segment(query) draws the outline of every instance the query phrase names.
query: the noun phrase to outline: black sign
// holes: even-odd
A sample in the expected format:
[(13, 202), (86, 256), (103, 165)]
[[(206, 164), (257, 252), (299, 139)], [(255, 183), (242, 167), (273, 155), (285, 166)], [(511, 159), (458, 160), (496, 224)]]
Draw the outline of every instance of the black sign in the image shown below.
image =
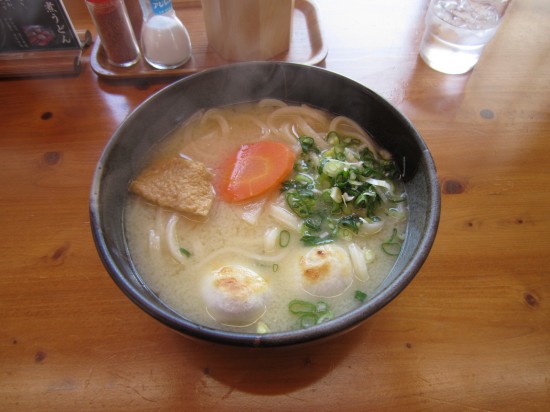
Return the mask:
[(80, 43), (69, 17), (61, 0), (0, 0), (0, 52), (39, 51), (61, 50), (68, 49), (80, 49)]

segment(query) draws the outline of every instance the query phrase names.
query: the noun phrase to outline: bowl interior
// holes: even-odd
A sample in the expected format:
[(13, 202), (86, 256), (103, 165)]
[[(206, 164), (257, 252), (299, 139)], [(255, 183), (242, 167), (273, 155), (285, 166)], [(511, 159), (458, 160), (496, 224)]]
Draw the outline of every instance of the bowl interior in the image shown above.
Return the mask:
[[(145, 311), (170, 327), (189, 336), (216, 342), (255, 347), (281, 346), (307, 342), (335, 335), (352, 328), (387, 304), (411, 281), (426, 259), (435, 237), (439, 220), (440, 196), (435, 166), (425, 143), (409, 121), (384, 99), (369, 89), (349, 79), (323, 69), (296, 64), (263, 62), (235, 64), (206, 71), (180, 80), (166, 87), (141, 104), (120, 126), (109, 141), (98, 163), (91, 188), (90, 209), (92, 231), (98, 252), (109, 274), (126, 295)], [(410, 211), (407, 234), (401, 253), (391, 271), (371, 298), (358, 308), (329, 322), (304, 330), (260, 335), (229, 332), (204, 327), (187, 320), (168, 307), (144, 284), (132, 262), (126, 243), (123, 218), (129, 183), (144, 166), (151, 148), (198, 110), (245, 102), (257, 101), (268, 97), (296, 103), (303, 103), (352, 118), (374, 137), (379, 145), (392, 153), (403, 173)]]

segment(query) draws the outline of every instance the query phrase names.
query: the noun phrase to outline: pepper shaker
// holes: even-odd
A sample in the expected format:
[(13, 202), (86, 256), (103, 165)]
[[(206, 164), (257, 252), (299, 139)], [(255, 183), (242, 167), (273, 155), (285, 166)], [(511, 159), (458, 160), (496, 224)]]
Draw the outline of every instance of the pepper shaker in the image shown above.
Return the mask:
[(139, 43), (141, 36), (141, 29), (143, 22), (143, 14), (140, 2), (137, 0), (124, 0), (125, 5), (131, 25), (133, 29), (134, 34), (139, 47)]
[(140, 56), (139, 47), (134, 34), (125, 5), (123, 0), (85, 0), (87, 6), (92, 18), (108, 60), (110, 64), (120, 67), (128, 67), (133, 65), (138, 61)]

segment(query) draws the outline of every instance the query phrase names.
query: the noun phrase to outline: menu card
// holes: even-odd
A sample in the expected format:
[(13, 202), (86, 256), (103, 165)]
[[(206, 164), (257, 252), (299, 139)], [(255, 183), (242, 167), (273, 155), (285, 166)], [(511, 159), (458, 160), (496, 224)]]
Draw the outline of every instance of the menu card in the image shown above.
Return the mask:
[(15, 76), (42, 75), (58, 73), (77, 73), (80, 69), (80, 59), (82, 51), (81, 43), (64, 6), (62, 0), (0, 0), (0, 76)]

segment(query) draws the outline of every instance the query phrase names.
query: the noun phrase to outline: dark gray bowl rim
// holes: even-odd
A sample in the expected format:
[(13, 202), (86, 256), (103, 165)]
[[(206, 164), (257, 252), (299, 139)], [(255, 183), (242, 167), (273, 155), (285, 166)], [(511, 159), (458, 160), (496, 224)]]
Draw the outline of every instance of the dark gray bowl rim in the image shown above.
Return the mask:
[[(149, 315), (171, 328), (189, 337), (211, 342), (249, 347), (277, 347), (307, 343), (333, 337), (354, 328), (388, 304), (412, 281), (424, 263), (433, 245), (439, 224), (441, 200), (435, 164), (425, 143), (410, 121), (396, 108), (382, 97), (364, 85), (346, 77), (323, 68), (292, 63), (272, 62), (246, 62), (212, 68), (175, 81), (156, 92), (144, 101), (121, 123), (107, 143), (97, 163), (91, 187), (89, 208), (91, 230), (96, 248), (104, 266), (113, 280), (128, 298)], [(160, 308), (144, 298), (138, 289), (128, 281), (118, 265), (116, 257), (106, 244), (102, 223), (99, 203), (102, 177), (110, 152), (117, 142), (126, 122), (130, 122), (150, 105), (163, 96), (167, 91), (184, 83), (193, 82), (196, 77), (219, 71), (232, 70), (254, 65), (261, 66), (291, 66), (302, 67), (306, 70), (325, 72), (327, 76), (336, 76), (375, 97), (378, 103), (389, 108), (397, 118), (411, 129), (416, 143), (421, 149), (421, 161), (427, 171), (428, 180), (427, 184), (430, 208), (427, 213), (425, 234), (417, 245), (415, 254), (405, 266), (396, 280), (378, 294), (357, 308), (330, 321), (308, 329), (262, 334), (241, 333), (220, 330), (194, 323), (179, 316), (168, 308)]]

